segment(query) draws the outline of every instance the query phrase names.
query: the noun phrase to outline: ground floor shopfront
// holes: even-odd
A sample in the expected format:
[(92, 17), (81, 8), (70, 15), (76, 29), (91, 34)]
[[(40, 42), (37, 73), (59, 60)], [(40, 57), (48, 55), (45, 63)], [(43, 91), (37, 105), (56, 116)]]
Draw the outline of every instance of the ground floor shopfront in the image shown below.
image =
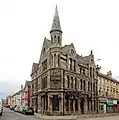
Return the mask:
[(32, 106), (33, 104), (35, 109), (37, 108), (38, 113), (44, 114), (47, 115), (72, 115), (70, 114), (74, 115), (79, 114), (94, 113), (97, 113), (98, 109), (98, 105), (97, 101), (99, 101), (95, 98), (89, 98), (88, 95), (82, 94), (84, 95), (77, 96), (77, 93), (70, 93), (56, 92), (58, 93), (48, 92), (50, 93), (46, 92), (48, 93), (40, 93), (39, 92), (38, 97), (34, 97), (32, 100)]
[(115, 111), (115, 113), (119, 112), (119, 103), (118, 105), (119, 102), (116, 100), (108, 99), (104, 98), (100, 98), (99, 101), (99, 112), (102, 113), (100, 112), (107, 113), (114, 113)]

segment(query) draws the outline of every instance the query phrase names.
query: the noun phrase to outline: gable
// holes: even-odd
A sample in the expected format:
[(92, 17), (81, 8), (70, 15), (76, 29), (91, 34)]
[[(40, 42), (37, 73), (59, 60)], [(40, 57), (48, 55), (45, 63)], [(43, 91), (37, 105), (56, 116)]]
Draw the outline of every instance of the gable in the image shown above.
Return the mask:
[(65, 45), (62, 49), (62, 51), (65, 55), (65, 53), (69, 55), (69, 56), (76, 57), (76, 51), (73, 43), (69, 44), (71, 45)]
[(38, 63), (33, 63), (32, 68), (32, 73), (35, 72), (38, 68)]
[(43, 44), (41, 52), (41, 56), (42, 55), (46, 52), (47, 52), (51, 44), (51, 41), (45, 38)]

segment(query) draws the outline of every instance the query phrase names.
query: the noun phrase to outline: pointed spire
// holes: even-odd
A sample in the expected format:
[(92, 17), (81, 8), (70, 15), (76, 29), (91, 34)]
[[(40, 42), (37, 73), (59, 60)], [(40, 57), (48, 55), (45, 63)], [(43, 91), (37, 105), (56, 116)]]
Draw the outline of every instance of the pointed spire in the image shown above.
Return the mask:
[(50, 33), (53, 31), (60, 31), (62, 34), (61, 25), (60, 27), (60, 22), (58, 14), (57, 4), (56, 3), (55, 14), (53, 20), (52, 27)]

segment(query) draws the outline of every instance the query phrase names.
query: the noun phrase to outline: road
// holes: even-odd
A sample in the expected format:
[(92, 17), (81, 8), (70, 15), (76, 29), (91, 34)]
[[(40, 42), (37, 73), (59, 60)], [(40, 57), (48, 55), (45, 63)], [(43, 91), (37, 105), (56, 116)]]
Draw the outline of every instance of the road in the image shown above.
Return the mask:
[[(25, 115), (9, 110), (8, 108), (4, 108), (3, 116), (0, 116), (0, 120), (41, 120), (38, 118), (37, 119), (33, 116), (27, 115)], [(80, 118), (80, 120), (119, 120), (119, 116), (108, 116), (110, 117), (106, 117), (94, 118), (84, 118), (86, 119)]]
[(34, 116), (29, 115), (25, 115), (12, 111), (7, 108), (4, 108), (3, 114), (4, 115), (0, 116), (0, 120), (36, 120)]

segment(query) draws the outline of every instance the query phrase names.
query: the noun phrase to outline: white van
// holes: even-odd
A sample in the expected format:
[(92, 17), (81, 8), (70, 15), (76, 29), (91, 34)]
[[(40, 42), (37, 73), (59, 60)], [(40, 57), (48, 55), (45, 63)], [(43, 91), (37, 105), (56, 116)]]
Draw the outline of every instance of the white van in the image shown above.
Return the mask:
[(3, 108), (1, 100), (0, 103), (0, 116), (2, 116)]

